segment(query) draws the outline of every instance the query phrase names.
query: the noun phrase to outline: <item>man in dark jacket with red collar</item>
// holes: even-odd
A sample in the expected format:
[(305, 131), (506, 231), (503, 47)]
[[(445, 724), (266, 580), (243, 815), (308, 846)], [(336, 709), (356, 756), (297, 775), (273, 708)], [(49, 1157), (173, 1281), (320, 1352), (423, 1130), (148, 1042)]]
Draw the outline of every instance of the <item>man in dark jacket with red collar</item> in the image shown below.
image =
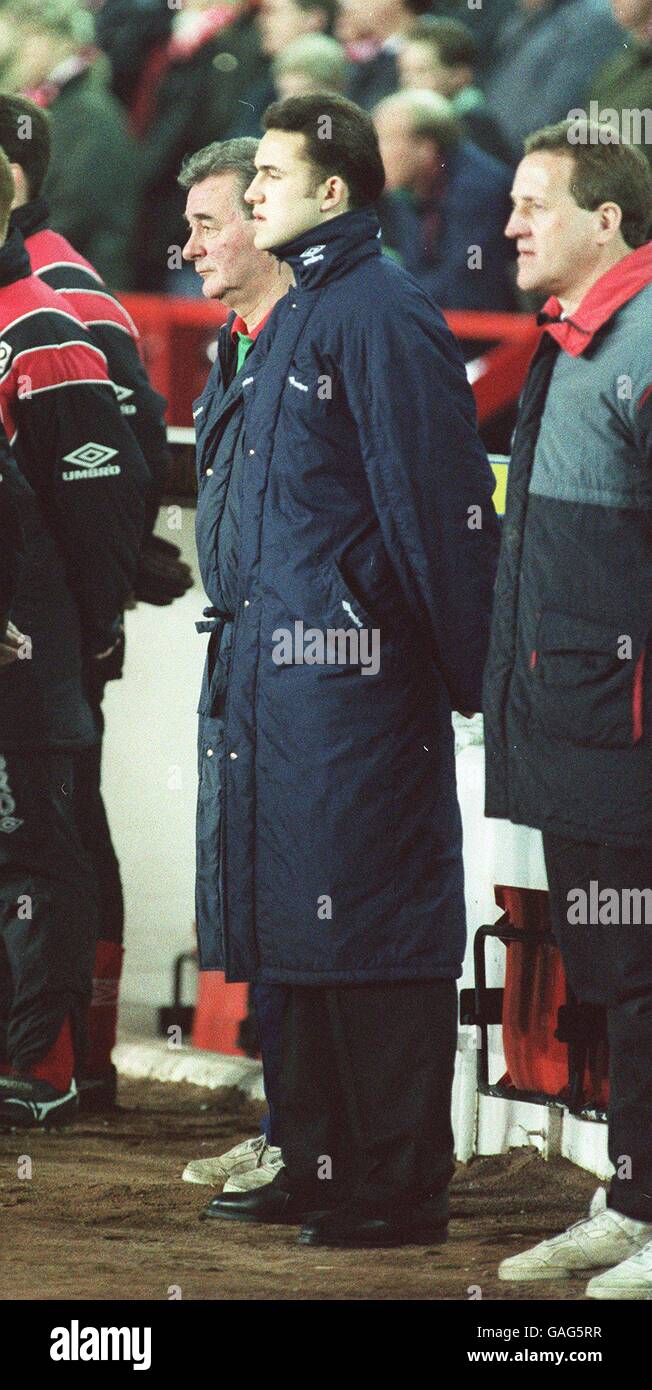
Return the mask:
[(609, 1153), (615, 1168), (607, 1204), (567, 1232), (502, 1263), (499, 1276), (507, 1281), (557, 1278), (607, 1265), (615, 1267), (590, 1281), (587, 1292), (595, 1298), (649, 1298), (652, 1294), (652, 444), (652, 246), (647, 239), (652, 219), (652, 178), (642, 154), (603, 128), (569, 120), (530, 137), (513, 186), (514, 209), (506, 233), (517, 242), (520, 288), (550, 295), (539, 320), (546, 326), (522, 396), (514, 440), (484, 700), (487, 760), (487, 814), (541, 829), (549, 883), (551, 920), (572, 989), (581, 1002), (607, 1007), (610, 1054)]
[(9, 162), (0, 150), (0, 415), (22, 477), (30, 484), (19, 501), (25, 536), (25, 557), (10, 610), (18, 627), (32, 638), (30, 647), (0, 678), (0, 769), (4, 799), (14, 807), (0, 822), (0, 1066), (10, 1071), (0, 1077), (0, 1126), (58, 1123), (75, 1112), (98, 924), (97, 881), (76, 822), (74, 804), (75, 760), (98, 742), (98, 732), (82, 684), (82, 663), (101, 666), (118, 642), (123, 604), (134, 583), (149, 475), (137, 444), (121, 415), (103, 355), (68, 302), (33, 275), (21, 233), (15, 226), (6, 234), (15, 187)]
[[(62, 305), (71, 305), (104, 355), (121, 413), (143, 454), (151, 474), (135, 597), (158, 604), (169, 604), (192, 583), (190, 572), (153, 532), (171, 461), (164, 417), (166, 400), (151, 387), (140, 353), (140, 341), (136, 325), (95, 269), (63, 236), (51, 229), (48, 203), (42, 193), (51, 157), (50, 116), (33, 102), (21, 96), (0, 94), (0, 145), (10, 161), (16, 189), (10, 227), (17, 227), (23, 236), (33, 272), (61, 296)], [(80, 1091), (83, 1108), (111, 1105), (115, 1101), (116, 1075), (110, 1059), (116, 1036), (119, 987), (123, 953), (124, 907), (121, 877), (101, 792), (102, 739), (77, 755), (75, 789), (79, 827), (100, 884), (101, 920), (90, 1021), (87, 1069)], [(125, 648), (123, 638), (109, 662), (84, 662), (86, 692), (100, 735), (105, 730), (102, 703), (106, 681), (122, 675)]]
[(454, 1168), (450, 1107), (456, 1040), (456, 978), (461, 972), (465, 934), (460, 812), (456, 797), (451, 711), (479, 709), (497, 545), (491, 470), (477, 432), (474, 404), (459, 350), (440, 313), (411, 277), (381, 252), (376, 204), (385, 176), (372, 121), (347, 99), (321, 95), (292, 98), (269, 108), (255, 161), (258, 172), (246, 195), (257, 224), (255, 245), (290, 265), (297, 282), (272, 313), (243, 377), (245, 424), (241, 470), (238, 581), (222, 738), (204, 749), (203, 777), (219, 778), (222, 828), (215, 871), (222, 909), (218, 933), (213, 923), (213, 963), (232, 979), (285, 985), (280, 1123), (284, 1171), (260, 1191), (217, 1196), (205, 1213), (214, 1218), (297, 1223), (320, 1207), (325, 1214), (302, 1231), (301, 1243), (363, 1246), (446, 1239), (448, 1185)]
[(249, 88), (256, 89), (268, 72), (268, 61), (262, 52), (256, 22), (256, 5), (246, 0), (209, 6), (201, 0), (184, 0), (183, 5), (119, 0), (107, 0), (98, 14), (98, 40), (112, 61), (114, 91), (129, 109), (130, 125), (138, 141), (142, 184), (136, 269), (138, 289), (175, 295), (198, 294), (191, 270), (178, 259), (184, 240), (183, 197), (176, 181), (181, 159), (227, 134), (238, 121), (238, 114), (249, 110)]

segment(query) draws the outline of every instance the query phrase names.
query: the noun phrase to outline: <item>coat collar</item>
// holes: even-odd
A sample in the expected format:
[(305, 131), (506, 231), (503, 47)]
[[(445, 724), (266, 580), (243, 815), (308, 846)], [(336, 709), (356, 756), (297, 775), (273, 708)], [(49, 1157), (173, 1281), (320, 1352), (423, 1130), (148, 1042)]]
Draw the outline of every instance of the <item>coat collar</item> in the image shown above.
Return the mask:
[(25, 238), (47, 228), (49, 221), (49, 210), (48, 205), (44, 197), (38, 196), (12, 211), (10, 225), (17, 227)]
[(325, 283), (338, 273), (370, 255), (381, 254), (380, 226), (376, 209), (371, 206), (342, 214), (311, 229), (274, 250), (274, 256), (292, 266), (297, 287), (313, 289)]
[(28, 253), (20, 230), (15, 226), (11, 226), (6, 241), (0, 249), (0, 287), (8, 286), (16, 281), (31, 275), (31, 265)]
[(652, 243), (648, 242), (630, 253), (597, 280), (585, 296), (571, 318), (563, 318), (562, 306), (556, 296), (550, 297), (538, 316), (538, 321), (570, 356), (579, 356), (589, 347), (597, 331), (603, 327), (623, 305), (652, 282)]
[(60, 95), (64, 89), (77, 85), (87, 74), (93, 63), (93, 49), (88, 48), (83, 52), (72, 56), (56, 66), (38, 88), (28, 90), (25, 94), (38, 105), (45, 109), (49, 108)]

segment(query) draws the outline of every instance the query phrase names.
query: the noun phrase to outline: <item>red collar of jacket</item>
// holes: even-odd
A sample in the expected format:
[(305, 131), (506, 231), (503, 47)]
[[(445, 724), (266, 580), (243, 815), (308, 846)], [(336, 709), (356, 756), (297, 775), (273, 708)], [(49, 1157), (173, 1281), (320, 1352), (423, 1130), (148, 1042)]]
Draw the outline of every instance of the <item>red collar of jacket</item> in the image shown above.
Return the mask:
[(44, 81), (37, 88), (25, 90), (24, 94), (36, 104), (44, 109), (48, 109), (60, 94), (64, 87), (75, 78), (86, 72), (92, 66), (98, 50), (91, 46), (87, 46), (83, 51), (58, 65)]
[(652, 281), (652, 243), (648, 242), (630, 253), (597, 280), (585, 296), (571, 318), (562, 319), (563, 309), (556, 296), (549, 297), (538, 317), (538, 322), (545, 325), (545, 329), (570, 356), (580, 356), (591, 343), (596, 332), (603, 327), (620, 308)]
[(184, 33), (172, 35), (167, 44), (167, 52), (170, 62), (183, 62), (188, 60), (203, 46), (234, 20), (234, 9), (232, 5), (214, 5), (206, 10), (203, 15), (197, 17), (197, 23)]
[(232, 339), (235, 341), (238, 333), (250, 338), (253, 343), (268, 320), (272, 312), (271, 308), (264, 316), (256, 326), (250, 329), (241, 317), (237, 314), (231, 326), (230, 331)]

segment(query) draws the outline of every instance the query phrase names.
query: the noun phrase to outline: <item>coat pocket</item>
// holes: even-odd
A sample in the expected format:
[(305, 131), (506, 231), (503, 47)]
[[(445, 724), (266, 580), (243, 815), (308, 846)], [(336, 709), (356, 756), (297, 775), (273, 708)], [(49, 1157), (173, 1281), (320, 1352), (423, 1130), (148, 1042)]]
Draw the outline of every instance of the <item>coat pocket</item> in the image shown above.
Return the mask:
[(332, 592), (335, 599), (335, 607), (334, 614), (344, 626), (352, 626), (373, 629), (375, 621), (369, 610), (368, 604), (362, 600), (358, 586), (352, 587), (345, 577), (338, 562), (333, 560), (330, 567), (330, 572), (332, 584)]
[(590, 747), (627, 748), (638, 742), (643, 736), (643, 682), (645, 659), (645, 638), (640, 634), (627, 633), (613, 624), (603, 624), (547, 610), (540, 617), (535, 647), (530, 656), (531, 690), (531, 710), (534, 727), (552, 739)]
[(343, 617), (347, 616), (354, 624), (373, 628), (391, 621), (396, 604), (398, 581), (383, 544), (378, 523), (374, 520), (336, 550), (328, 564), (331, 572), (333, 592), (338, 595)]

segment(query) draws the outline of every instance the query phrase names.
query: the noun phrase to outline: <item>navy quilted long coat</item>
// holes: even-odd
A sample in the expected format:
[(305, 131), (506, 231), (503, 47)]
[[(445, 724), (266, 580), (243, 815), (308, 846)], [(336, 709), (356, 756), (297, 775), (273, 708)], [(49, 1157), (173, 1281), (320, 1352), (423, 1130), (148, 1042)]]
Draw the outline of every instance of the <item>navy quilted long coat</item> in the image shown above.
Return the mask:
[[(497, 524), (491, 499), (494, 480), (476, 429), (475, 408), (457, 345), (435, 305), (400, 267), (381, 254), (376, 213), (369, 209), (340, 215), (276, 252), (294, 268), (296, 286), (279, 304), (222, 404), (208, 401), (198, 441), (200, 560), (209, 598), (219, 610), (214, 549), (225, 496), (225, 455), (242, 448), (238, 595), (233, 624), (218, 617), (200, 709), (197, 906), (202, 966), (226, 969), (227, 979), (317, 985), (457, 976), (461, 970), (465, 932), (460, 814), (456, 798), (451, 709), (479, 709), (497, 551)], [(231, 440), (227, 451), (216, 446), (221, 434)], [(339, 630), (356, 636), (327, 639)]]

